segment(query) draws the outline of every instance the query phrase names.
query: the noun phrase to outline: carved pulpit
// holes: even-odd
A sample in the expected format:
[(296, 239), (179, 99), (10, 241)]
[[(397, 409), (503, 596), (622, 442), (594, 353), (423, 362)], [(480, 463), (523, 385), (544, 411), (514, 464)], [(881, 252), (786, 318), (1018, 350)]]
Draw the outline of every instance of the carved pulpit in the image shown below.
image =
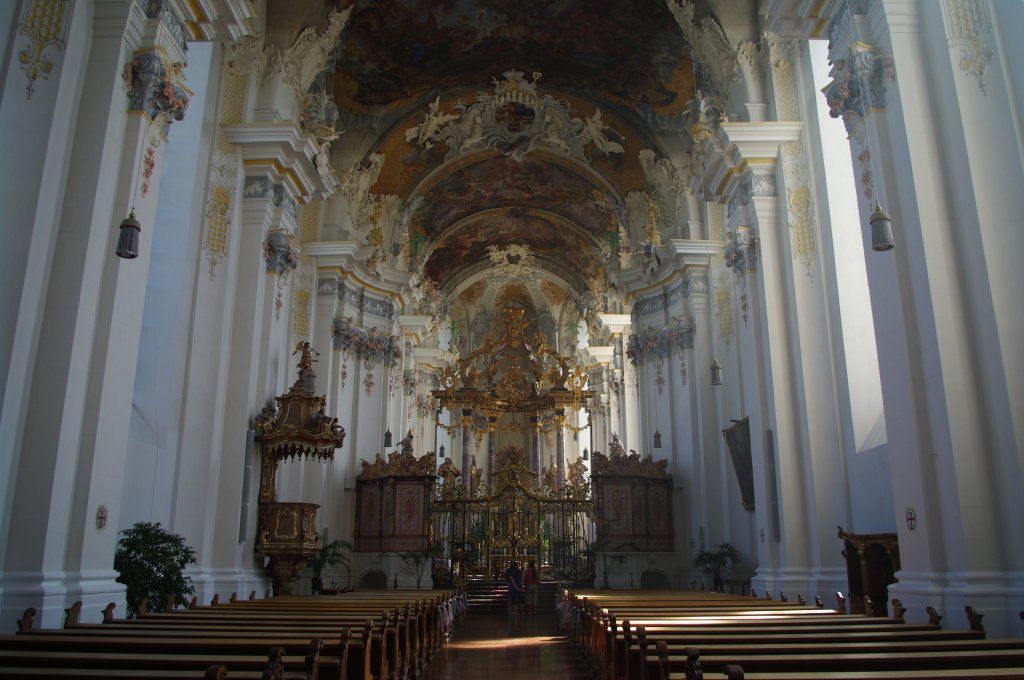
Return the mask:
[(290, 594), (294, 583), (311, 558), (320, 551), (320, 537), (316, 530), (317, 504), (279, 501), (276, 494), (276, 478), (278, 466), (287, 459), (308, 457), (332, 460), (335, 450), (343, 445), (345, 434), (337, 419), (328, 417), (326, 411), (326, 396), (315, 396), (315, 376), (312, 365), (317, 354), (307, 342), (300, 342), (293, 353), (302, 355), (298, 364), (298, 378), (287, 393), (276, 397), (277, 409), (264, 409), (254, 422), (262, 448), (261, 474), (256, 552), (271, 559), (270, 566), (273, 573), (275, 592)]
[(413, 453), (411, 432), (400, 444), (400, 451), (391, 453), (385, 461), (379, 453), (372, 464), (362, 460), (362, 471), (356, 479), (356, 515), (355, 548), (356, 552), (423, 552), (430, 546), (430, 504), (437, 478), (435, 471), (435, 453), (429, 452), (417, 458)]
[(674, 535), (672, 519), (672, 478), (667, 471), (667, 460), (656, 461), (649, 455), (641, 457), (634, 452), (627, 453), (614, 435), (607, 456), (598, 451), (593, 453), (591, 480), (598, 534), (604, 550), (616, 552), (633, 551), (674, 551)]

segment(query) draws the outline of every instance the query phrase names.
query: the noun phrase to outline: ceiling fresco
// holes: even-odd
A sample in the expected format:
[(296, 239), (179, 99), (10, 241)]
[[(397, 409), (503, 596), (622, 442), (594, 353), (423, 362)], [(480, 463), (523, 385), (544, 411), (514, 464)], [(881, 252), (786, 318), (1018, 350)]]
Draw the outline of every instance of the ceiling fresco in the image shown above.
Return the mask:
[(432, 239), (452, 225), (468, 217), (486, 210), (510, 207), (545, 210), (560, 216), (577, 225), (599, 242), (616, 216), (604, 199), (605, 191), (580, 174), (561, 166), (536, 158), (527, 158), (519, 162), (503, 157), (494, 157), (464, 167), (446, 176), (426, 193), (424, 203), (414, 214), (411, 221), (412, 229)]
[(581, 285), (584, 257), (593, 253), (593, 246), (569, 229), (546, 220), (543, 216), (520, 210), (510, 209), (468, 223), (443, 239), (433, 250), (424, 267), (424, 274), (435, 281), (454, 285), (466, 275), (470, 274), (477, 263), (488, 260), (488, 248), (510, 246), (527, 243), (538, 264), (556, 272), (565, 279)]
[(587, 93), (594, 98), (634, 110), (646, 119), (651, 112), (665, 117), (681, 113), (693, 92), (693, 76), (683, 35), (662, 0), (609, 0), (602, 2), (567, 0), (356, 0), (337, 55), (334, 93), (340, 107), (351, 112), (406, 106), (430, 92), (490, 82), (491, 77), (511, 67), (544, 73), (544, 82), (554, 88)]

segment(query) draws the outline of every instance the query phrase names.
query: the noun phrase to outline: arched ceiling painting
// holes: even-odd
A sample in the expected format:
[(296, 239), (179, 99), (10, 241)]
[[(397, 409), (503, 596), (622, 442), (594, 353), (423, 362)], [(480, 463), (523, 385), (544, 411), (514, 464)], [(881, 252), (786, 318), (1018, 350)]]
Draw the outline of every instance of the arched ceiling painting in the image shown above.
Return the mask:
[[(606, 235), (622, 224), (622, 201), (628, 192), (644, 190), (644, 175), (637, 156), (641, 148), (658, 146), (659, 122), (683, 116), (694, 93), (694, 75), (685, 38), (663, 0), (403, 0), (340, 0), (353, 11), (335, 56), (333, 94), (346, 124), (365, 128), (355, 137), (365, 140), (364, 159), (374, 152), (386, 157), (372, 193), (397, 195), (405, 205), (418, 205), (402, 226), (430, 252), (422, 273), (446, 291), (494, 264), (490, 247), (527, 246), (537, 269), (546, 270), (580, 292), (592, 288)], [(499, 89), (513, 71), (541, 97), (551, 96), (579, 126), (599, 119), (606, 129), (608, 145), (589, 139), (584, 153), (558, 153), (558, 148), (515, 149), (492, 145), (456, 154), (442, 142), (426, 144), (411, 131), (432, 110), (455, 117)], [(527, 122), (497, 119), (509, 131), (547, 113), (519, 106)]]

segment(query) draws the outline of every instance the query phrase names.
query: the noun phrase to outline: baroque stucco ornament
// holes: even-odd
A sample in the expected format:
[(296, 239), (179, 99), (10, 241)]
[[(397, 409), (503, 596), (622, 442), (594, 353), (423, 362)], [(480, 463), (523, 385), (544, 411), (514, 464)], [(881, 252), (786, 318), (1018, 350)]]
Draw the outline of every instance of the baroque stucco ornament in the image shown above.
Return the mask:
[(567, 102), (537, 93), (537, 83), (542, 74), (534, 72), (532, 81), (525, 80), (522, 72), (510, 70), (503, 73), (504, 80), (493, 79), (494, 93), (478, 92), (475, 103), (467, 105), (460, 100), (447, 112), (441, 110), (439, 97), (430, 103), (422, 121), (406, 130), (406, 141), (427, 152), (443, 141), (448, 150), (444, 160), (448, 161), (468, 152), (492, 149), (519, 162), (535, 148), (557, 152), (584, 163), (590, 163), (583, 150), (589, 143), (605, 155), (622, 154), (625, 148), (615, 139), (623, 136), (611, 128), (603, 119), (599, 108), (591, 116), (575, 117)]

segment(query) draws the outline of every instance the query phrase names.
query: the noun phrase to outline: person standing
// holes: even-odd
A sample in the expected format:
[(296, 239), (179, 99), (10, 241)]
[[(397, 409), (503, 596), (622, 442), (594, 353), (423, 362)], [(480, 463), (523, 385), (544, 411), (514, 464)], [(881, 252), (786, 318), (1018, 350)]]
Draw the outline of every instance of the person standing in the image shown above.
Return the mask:
[(509, 614), (514, 614), (519, 612), (522, 605), (522, 599), (524, 590), (523, 581), (523, 572), (518, 566), (517, 562), (513, 559), (505, 575), (509, 597), (508, 602)]
[(530, 560), (525, 573), (525, 589), (527, 610), (528, 614), (532, 615), (536, 614), (540, 577), (534, 561)]

